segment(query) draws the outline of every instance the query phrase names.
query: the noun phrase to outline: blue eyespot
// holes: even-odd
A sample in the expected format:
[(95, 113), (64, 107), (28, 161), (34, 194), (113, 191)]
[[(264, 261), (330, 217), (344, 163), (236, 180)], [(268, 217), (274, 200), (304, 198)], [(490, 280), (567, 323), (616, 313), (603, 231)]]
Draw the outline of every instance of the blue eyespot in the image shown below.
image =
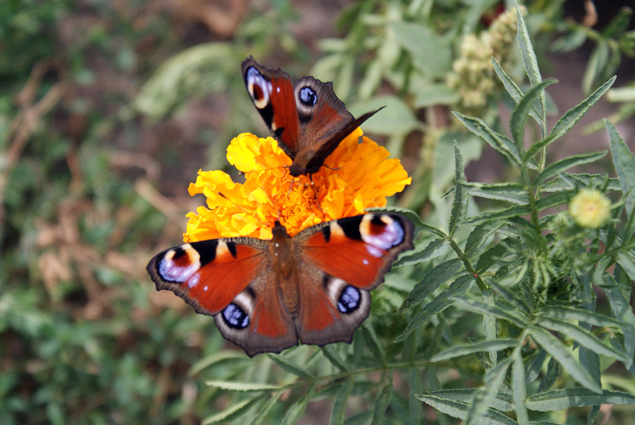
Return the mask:
[(340, 312), (345, 314), (349, 314), (359, 308), (361, 299), (361, 294), (359, 290), (354, 287), (349, 285), (342, 292), (339, 298), (338, 303), (338, 308)]
[(230, 328), (242, 329), (246, 328), (249, 324), (249, 316), (238, 305), (231, 303), (222, 311), (222, 315), (225, 322)]
[(314, 106), (317, 102), (317, 96), (316, 92), (311, 88), (309, 87), (305, 87), (301, 89), (300, 88), (299, 95), (300, 101), (304, 104), (308, 106)]

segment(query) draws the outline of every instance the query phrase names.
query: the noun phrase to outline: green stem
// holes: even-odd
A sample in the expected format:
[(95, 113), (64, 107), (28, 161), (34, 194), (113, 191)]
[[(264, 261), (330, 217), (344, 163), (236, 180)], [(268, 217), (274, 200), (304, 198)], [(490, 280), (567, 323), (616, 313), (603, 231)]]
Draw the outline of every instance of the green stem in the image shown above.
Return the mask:
[(489, 289), (488, 287), (481, 278), (471, 264), (469, 260), (465, 255), (461, 249), (451, 237), (445, 237), (450, 244), (450, 245), (464, 265), (470, 274), (476, 278), (476, 282), (480, 290), (483, 291)]

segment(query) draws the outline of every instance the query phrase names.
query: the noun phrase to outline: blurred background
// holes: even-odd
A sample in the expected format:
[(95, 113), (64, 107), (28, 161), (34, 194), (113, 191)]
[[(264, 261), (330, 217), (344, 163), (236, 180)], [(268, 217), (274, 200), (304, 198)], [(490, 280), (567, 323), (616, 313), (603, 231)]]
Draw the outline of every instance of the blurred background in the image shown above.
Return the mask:
[[(193, 364), (226, 345), (209, 317), (199, 316), (170, 292), (157, 293), (144, 268), (154, 253), (181, 242), (187, 214), (204, 201), (188, 197), (187, 188), (199, 169), (231, 171), (224, 154), (230, 139), (243, 132), (269, 135), (245, 90), (239, 63), (250, 54), (269, 67), (283, 67), (295, 80), (307, 74), (334, 83), (336, 92), (355, 116), (384, 104), (388, 107), (363, 126), (366, 133), (400, 159), (415, 181), (393, 203), (420, 212), (426, 221), (444, 224), (448, 214), (441, 197), (453, 180), (452, 141), (459, 141), (470, 181), (494, 182), (514, 179), (501, 156), (466, 132), (450, 115), (454, 109), (480, 118), (505, 132), (513, 103), (496, 80), (490, 58), (492, 54), (512, 78), (523, 75), (515, 40), (515, 13), (504, 13), (511, 2), (492, 0), (297, 0), (3, 0), (0, 9), (0, 424), (173, 424), (196, 424), (224, 403), (221, 396), (204, 388), (201, 377), (187, 375)], [(619, 75), (613, 90), (552, 150), (552, 155), (606, 149), (609, 142), (599, 119), (609, 117), (632, 148), (635, 144), (634, 26), (632, 1), (528, 0), (526, 18), (544, 75), (559, 78), (560, 84), (548, 88), (550, 112), (564, 114), (614, 74)], [(320, 406), (313, 402), (303, 423), (321, 423)], [(613, 173), (606, 158), (606, 168), (589, 171)]]

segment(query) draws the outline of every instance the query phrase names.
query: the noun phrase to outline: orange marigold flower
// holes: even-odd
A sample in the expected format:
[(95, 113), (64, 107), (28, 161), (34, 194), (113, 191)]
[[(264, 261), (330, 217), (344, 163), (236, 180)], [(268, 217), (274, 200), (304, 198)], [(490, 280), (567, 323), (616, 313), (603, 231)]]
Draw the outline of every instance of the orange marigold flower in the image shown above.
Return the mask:
[(310, 226), (326, 221), (362, 214), (365, 209), (386, 206), (386, 197), (403, 190), (412, 181), (398, 159), (389, 159), (389, 152), (365, 136), (360, 144), (361, 129), (357, 129), (340, 143), (333, 153), (326, 158), (324, 165), (318, 172), (312, 175), (313, 184), (308, 176), (291, 177), (286, 167), (291, 166), (291, 160), (270, 136), (264, 140), (246, 132), (233, 139), (227, 150), (227, 160), (245, 175), (245, 183), (235, 183), (229, 175), (221, 171), (199, 171), (197, 180), (189, 186), (189, 195), (204, 194), (207, 199), (207, 208), (199, 207), (196, 213), (190, 211), (184, 241), (191, 242), (222, 237), (248, 236), (263, 239), (272, 239), (271, 229), (276, 220), (280, 220), (291, 236)]

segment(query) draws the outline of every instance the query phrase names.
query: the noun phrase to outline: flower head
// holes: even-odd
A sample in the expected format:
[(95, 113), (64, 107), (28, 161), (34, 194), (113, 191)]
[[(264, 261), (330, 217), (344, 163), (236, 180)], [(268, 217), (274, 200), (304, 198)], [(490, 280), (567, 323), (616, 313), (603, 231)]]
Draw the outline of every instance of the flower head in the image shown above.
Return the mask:
[(272, 239), (271, 229), (277, 219), (287, 228), (288, 233), (293, 236), (305, 228), (322, 222), (362, 214), (366, 208), (386, 206), (386, 197), (401, 191), (411, 180), (397, 159), (388, 159), (390, 152), (366, 137), (359, 143), (362, 131), (357, 129), (342, 141), (332, 154), (328, 156), (319, 171), (311, 176), (292, 177), (287, 168), (292, 162), (272, 137), (262, 139), (248, 133), (244, 133), (233, 139), (227, 150), (227, 160), (245, 175), (245, 183), (235, 183), (229, 175), (221, 171), (200, 171), (195, 183), (190, 184), (189, 191), (190, 195), (202, 193), (207, 197), (207, 208), (201, 207), (187, 215), (189, 219), (183, 240), (190, 242), (223, 237), (248, 236), (263, 239)]
[(610, 200), (601, 192), (595, 189), (581, 189), (578, 193), (571, 201), (569, 205), (569, 213), (578, 225), (582, 227), (596, 229), (603, 226), (611, 216), (610, 208), (611, 204)]

